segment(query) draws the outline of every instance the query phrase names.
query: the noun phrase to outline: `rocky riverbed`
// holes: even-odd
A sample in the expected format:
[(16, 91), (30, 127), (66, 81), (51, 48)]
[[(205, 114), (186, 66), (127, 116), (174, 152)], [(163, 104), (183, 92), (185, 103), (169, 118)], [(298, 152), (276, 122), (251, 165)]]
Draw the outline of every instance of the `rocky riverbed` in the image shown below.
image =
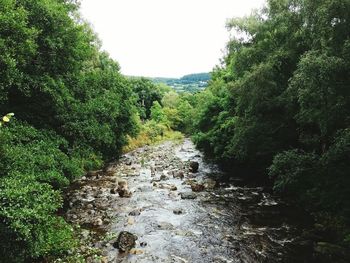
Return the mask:
[(87, 257), (86, 262), (201, 262), (311, 262), (313, 243), (302, 237), (302, 230), (305, 226), (297, 210), (273, 196), (265, 188), (248, 186), (232, 174), (228, 175), (223, 173), (216, 167), (204, 161), (202, 154), (196, 150), (191, 141), (187, 139), (180, 143), (166, 142), (157, 146), (147, 146), (124, 155), (118, 162), (108, 164), (104, 170), (90, 172), (80, 180), (73, 184), (66, 195), (66, 207), (65, 216), (68, 221), (81, 226), (81, 238), (86, 245), (81, 248), (82, 254), (88, 250), (99, 251), (100, 257)]

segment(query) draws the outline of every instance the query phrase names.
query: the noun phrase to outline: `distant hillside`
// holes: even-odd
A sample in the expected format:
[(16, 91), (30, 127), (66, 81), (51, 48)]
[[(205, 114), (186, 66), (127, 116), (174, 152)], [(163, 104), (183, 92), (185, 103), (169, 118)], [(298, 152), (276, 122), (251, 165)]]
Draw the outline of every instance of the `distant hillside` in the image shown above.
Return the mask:
[(210, 74), (208, 73), (195, 73), (197, 74), (192, 74), (186, 75), (180, 78), (164, 78), (160, 77), (151, 79), (156, 83), (164, 83), (179, 92), (189, 92), (193, 93), (204, 89), (208, 84), (209, 79), (210, 81)]

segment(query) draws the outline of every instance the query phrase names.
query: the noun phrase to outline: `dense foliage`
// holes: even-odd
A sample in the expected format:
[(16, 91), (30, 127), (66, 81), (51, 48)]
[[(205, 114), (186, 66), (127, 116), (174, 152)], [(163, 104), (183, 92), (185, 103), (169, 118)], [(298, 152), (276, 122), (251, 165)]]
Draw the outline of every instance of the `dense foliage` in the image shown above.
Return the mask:
[(155, 84), (149, 79), (141, 77), (142, 78), (130, 78), (131, 86), (132, 90), (135, 95), (135, 100), (136, 98), (138, 112), (141, 120), (146, 120), (150, 118), (152, 104), (156, 101), (159, 103), (166, 92), (168, 92), (171, 90), (168, 86), (160, 84)]
[[(178, 111), (174, 109), (176, 103), (175, 102), (178, 94), (165, 84), (154, 84), (151, 79), (143, 78), (131, 78), (130, 80), (138, 114), (136, 118), (136, 122), (139, 128), (139, 133), (135, 136), (128, 136), (128, 145), (124, 147), (124, 151), (130, 151), (142, 146), (157, 143), (166, 140), (175, 140), (182, 139), (183, 135), (179, 132), (173, 130), (177, 128), (176, 124), (178, 119)], [(171, 104), (171, 109), (169, 106)]]
[(246, 176), (254, 176), (254, 180), (272, 180), (275, 191), (299, 201), (318, 216), (323, 218), (331, 216), (343, 224), (333, 224), (334, 228), (339, 226), (339, 235), (331, 240), (345, 245), (349, 240), (350, 215), (350, 143), (349, 139), (350, 117), (350, 0), (269, 0), (265, 9), (244, 18), (235, 18), (228, 21), (227, 27), (234, 32), (235, 37), (228, 43), (227, 52), (222, 65), (213, 71), (210, 85), (205, 91), (195, 95), (190, 103), (191, 107), (197, 109), (191, 114), (192, 124), (187, 128), (193, 133), (196, 144), (216, 160), (230, 168), (236, 175), (241, 171)]
[(98, 41), (88, 26), (78, 17), (76, 0), (5, 0), (0, 2), (0, 112), (4, 115), (9, 112), (14, 112), (16, 117), (9, 120), (14, 114), (4, 116), (1, 121), (0, 137), (0, 257), (2, 262), (22, 262), (65, 253), (74, 247), (75, 242), (71, 227), (60, 217), (55, 214), (62, 205), (61, 190), (77, 177), (83, 175), (84, 171), (101, 165), (103, 160), (118, 156), (126, 143), (128, 134), (133, 134), (137, 131), (135, 99), (132, 95), (132, 83), (120, 74), (118, 64), (110, 59), (107, 54), (99, 51)]

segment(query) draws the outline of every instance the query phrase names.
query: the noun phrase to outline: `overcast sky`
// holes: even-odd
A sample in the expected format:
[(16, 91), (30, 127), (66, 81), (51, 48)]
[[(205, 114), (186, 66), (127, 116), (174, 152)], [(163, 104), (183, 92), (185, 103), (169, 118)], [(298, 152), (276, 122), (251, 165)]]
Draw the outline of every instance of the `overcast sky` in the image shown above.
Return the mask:
[(252, 9), (261, 7), (266, 0), (81, 0), (81, 12), (84, 18), (90, 22), (103, 44), (103, 48), (116, 60), (121, 64), (122, 73), (128, 75), (154, 77), (180, 77), (186, 74), (202, 72), (209, 72), (217, 64), (222, 56), (225, 45), (229, 38), (229, 34), (224, 26), (227, 18), (248, 15)]

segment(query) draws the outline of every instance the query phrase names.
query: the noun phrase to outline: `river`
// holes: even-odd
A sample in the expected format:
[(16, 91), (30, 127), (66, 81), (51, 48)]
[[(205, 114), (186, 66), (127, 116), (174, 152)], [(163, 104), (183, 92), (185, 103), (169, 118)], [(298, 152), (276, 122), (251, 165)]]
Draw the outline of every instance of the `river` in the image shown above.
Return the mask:
[[(124, 155), (118, 162), (108, 164), (103, 171), (91, 172), (75, 183), (66, 194), (66, 219), (74, 224), (79, 224), (82, 229), (81, 239), (87, 244), (82, 250), (97, 249), (101, 255), (100, 259), (87, 258), (87, 262), (184, 262), (204, 263), (221, 262), (311, 262), (311, 243), (302, 238), (302, 231), (309, 223), (306, 216), (299, 210), (276, 197), (267, 188), (249, 185), (235, 176), (234, 171), (227, 173), (221, 172), (219, 168), (207, 162), (189, 139), (185, 139), (182, 143), (166, 142), (156, 146), (147, 146)], [(134, 234), (137, 238), (135, 246), (129, 253), (123, 253), (116, 248), (115, 243), (118, 235), (122, 230)], [(120, 181), (127, 183), (129, 196), (122, 198), (115, 189)], [(190, 172), (190, 161), (199, 163), (198, 172)]]

